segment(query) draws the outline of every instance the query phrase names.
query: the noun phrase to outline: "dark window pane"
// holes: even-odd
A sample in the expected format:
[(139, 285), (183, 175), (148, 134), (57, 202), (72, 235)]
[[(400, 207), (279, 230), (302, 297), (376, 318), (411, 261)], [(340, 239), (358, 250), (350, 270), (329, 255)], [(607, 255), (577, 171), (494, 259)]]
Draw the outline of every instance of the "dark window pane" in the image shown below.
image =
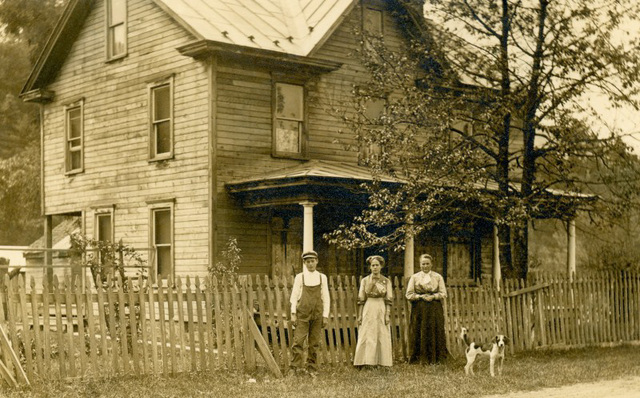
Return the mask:
[(111, 57), (119, 55), (124, 54), (126, 45), (126, 34), (125, 25), (121, 24), (114, 27), (110, 28), (110, 53)]
[(98, 219), (98, 235), (97, 239), (103, 241), (111, 241), (112, 237), (112, 232), (111, 215), (99, 215), (97, 219)]
[(164, 244), (171, 244), (171, 218), (169, 210), (157, 210), (154, 212), (155, 226), (155, 245)]
[(383, 113), (385, 106), (385, 100), (381, 98), (374, 98), (369, 100), (364, 104), (365, 108), (365, 115), (369, 121), (377, 120)]
[(75, 152), (71, 152), (70, 157), (71, 157), (70, 162), (70, 169), (73, 170), (81, 169), (82, 167), (82, 155), (80, 151), (73, 151)]
[(156, 252), (157, 258), (157, 270), (159, 279), (166, 279), (171, 273), (171, 268), (172, 263), (171, 258), (171, 247), (158, 247)]
[(157, 146), (156, 151), (157, 154), (168, 153), (171, 151), (171, 143), (170, 126), (169, 122), (163, 122), (155, 125)]
[(303, 87), (301, 86), (286, 84), (276, 84), (276, 117), (298, 120), (302, 120), (303, 116)]
[(382, 34), (382, 11), (373, 9), (365, 8), (364, 13), (364, 30), (372, 34), (378, 35)]
[(154, 121), (169, 119), (171, 115), (170, 110), (170, 86), (163, 86), (153, 90), (154, 96)]
[(68, 110), (68, 118), (69, 138), (76, 138), (81, 136), (81, 108), (76, 108)]

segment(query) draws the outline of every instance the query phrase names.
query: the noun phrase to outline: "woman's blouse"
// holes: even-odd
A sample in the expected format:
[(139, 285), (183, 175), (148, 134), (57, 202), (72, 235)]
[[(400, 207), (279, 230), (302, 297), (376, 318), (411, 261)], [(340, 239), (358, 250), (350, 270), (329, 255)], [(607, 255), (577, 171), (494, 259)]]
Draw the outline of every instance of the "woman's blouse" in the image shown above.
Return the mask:
[(410, 301), (415, 301), (420, 299), (420, 295), (427, 294), (433, 295), (435, 300), (440, 300), (446, 297), (446, 289), (443, 277), (438, 273), (431, 271), (427, 273), (420, 271), (410, 277), (407, 287), (406, 298)]
[(391, 305), (393, 296), (392, 291), (391, 280), (381, 275), (375, 279), (372, 274), (368, 276), (362, 279), (360, 286), (358, 297), (358, 304), (364, 304), (368, 298), (384, 298), (385, 304)]

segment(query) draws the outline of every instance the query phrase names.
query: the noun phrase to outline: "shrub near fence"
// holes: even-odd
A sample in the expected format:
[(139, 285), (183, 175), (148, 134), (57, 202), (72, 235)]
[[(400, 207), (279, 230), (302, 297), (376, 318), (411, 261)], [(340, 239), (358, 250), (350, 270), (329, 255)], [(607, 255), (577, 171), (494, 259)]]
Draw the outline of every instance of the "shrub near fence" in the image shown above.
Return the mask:
[[(265, 341), (278, 366), (283, 369), (289, 365), (292, 328), (288, 321), (290, 281), (260, 277), (241, 277), (238, 282), (177, 278), (160, 287), (148, 287), (142, 279), (128, 279), (126, 290), (121, 280), (110, 281), (108, 288), (94, 289), (89, 280), (54, 280), (52, 284), (36, 287), (32, 279), (27, 285), (22, 278), (6, 280), (0, 296), (0, 319), (22, 361), (29, 379), (41, 379), (126, 374), (165, 374), (226, 368), (249, 370), (257, 363), (256, 339)], [(510, 352), (559, 346), (567, 347), (640, 340), (640, 278), (638, 273), (618, 272), (580, 274), (571, 281), (557, 274), (538, 274), (526, 281), (504, 281), (502, 292), (487, 285), (450, 285), (444, 305), (448, 347), (454, 356), (461, 355), (464, 349), (457, 338), (461, 325), (467, 327), (475, 341), (488, 341), (497, 333), (507, 334), (511, 339)], [(331, 313), (319, 359), (325, 363), (346, 365), (351, 363), (357, 339), (356, 306), (358, 286), (354, 277), (330, 277), (329, 282), (331, 301)], [(408, 358), (408, 322), (410, 311), (401, 282), (395, 278), (391, 322), (393, 351), (396, 362)]]

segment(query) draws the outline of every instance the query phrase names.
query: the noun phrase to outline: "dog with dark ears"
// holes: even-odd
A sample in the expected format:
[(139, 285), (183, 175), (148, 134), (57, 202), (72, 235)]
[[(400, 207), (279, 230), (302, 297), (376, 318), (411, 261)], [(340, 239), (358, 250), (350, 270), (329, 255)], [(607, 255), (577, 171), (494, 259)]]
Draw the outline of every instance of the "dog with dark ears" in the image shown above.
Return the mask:
[(464, 341), (466, 347), (465, 352), (466, 356), (465, 375), (474, 374), (473, 366), (478, 356), (484, 356), (489, 357), (490, 369), (490, 373), (492, 377), (495, 377), (495, 373), (494, 369), (496, 360), (499, 359), (498, 368), (498, 374), (501, 376), (504, 359), (505, 349), (509, 339), (504, 335), (500, 334), (495, 336), (491, 342), (480, 345), (472, 341), (469, 341), (468, 332), (467, 328), (463, 327), (462, 326), (460, 336), (461, 340)]

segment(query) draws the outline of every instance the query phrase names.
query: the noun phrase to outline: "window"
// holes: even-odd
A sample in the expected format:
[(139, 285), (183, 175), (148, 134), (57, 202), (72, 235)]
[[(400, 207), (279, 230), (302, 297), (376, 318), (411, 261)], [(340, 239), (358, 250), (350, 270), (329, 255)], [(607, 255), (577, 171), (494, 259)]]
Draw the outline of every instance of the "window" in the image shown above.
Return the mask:
[(363, 31), (370, 34), (375, 35), (383, 35), (383, 14), (382, 10), (365, 7), (363, 11)]
[(81, 172), (83, 169), (83, 109), (82, 102), (79, 102), (65, 107), (65, 133), (66, 137), (65, 142), (65, 170), (68, 174)]
[(107, 58), (109, 60), (122, 57), (126, 55), (127, 47), (127, 29), (126, 20), (127, 16), (126, 7), (127, 5), (126, 0), (106, 0), (107, 30)]
[(364, 134), (360, 143), (359, 164), (366, 165), (376, 157), (379, 157), (382, 153), (382, 148), (374, 138), (381, 135), (378, 131), (382, 128), (381, 127), (379, 118), (384, 114), (387, 103), (386, 98), (374, 97), (370, 97), (368, 100), (364, 101), (362, 115), (365, 127), (363, 129)]
[(305, 156), (306, 149), (305, 134), (305, 110), (304, 101), (305, 91), (303, 86), (299, 85), (283, 83), (276, 83), (274, 89), (274, 120), (273, 143), (273, 156), (294, 157), (300, 158)]
[(173, 131), (172, 80), (159, 85), (151, 86), (150, 91), (150, 160), (161, 160), (173, 157)]
[(156, 207), (151, 209), (151, 239), (153, 251), (153, 266), (154, 280), (157, 281), (173, 276), (174, 267), (173, 266), (173, 239), (172, 216), (172, 207)]
[(97, 240), (113, 242), (113, 235), (112, 216), (112, 212), (97, 212), (96, 215), (96, 233), (95, 235)]
[[(113, 231), (113, 214), (111, 209), (106, 209), (104, 210), (97, 210), (95, 216), (95, 239), (104, 242), (114, 242)], [(97, 253), (99, 264), (103, 267), (105, 267), (102, 277), (104, 278), (108, 275), (113, 276), (115, 270), (113, 267), (112, 258), (108, 258), (111, 256), (105, 256), (101, 253)]]

